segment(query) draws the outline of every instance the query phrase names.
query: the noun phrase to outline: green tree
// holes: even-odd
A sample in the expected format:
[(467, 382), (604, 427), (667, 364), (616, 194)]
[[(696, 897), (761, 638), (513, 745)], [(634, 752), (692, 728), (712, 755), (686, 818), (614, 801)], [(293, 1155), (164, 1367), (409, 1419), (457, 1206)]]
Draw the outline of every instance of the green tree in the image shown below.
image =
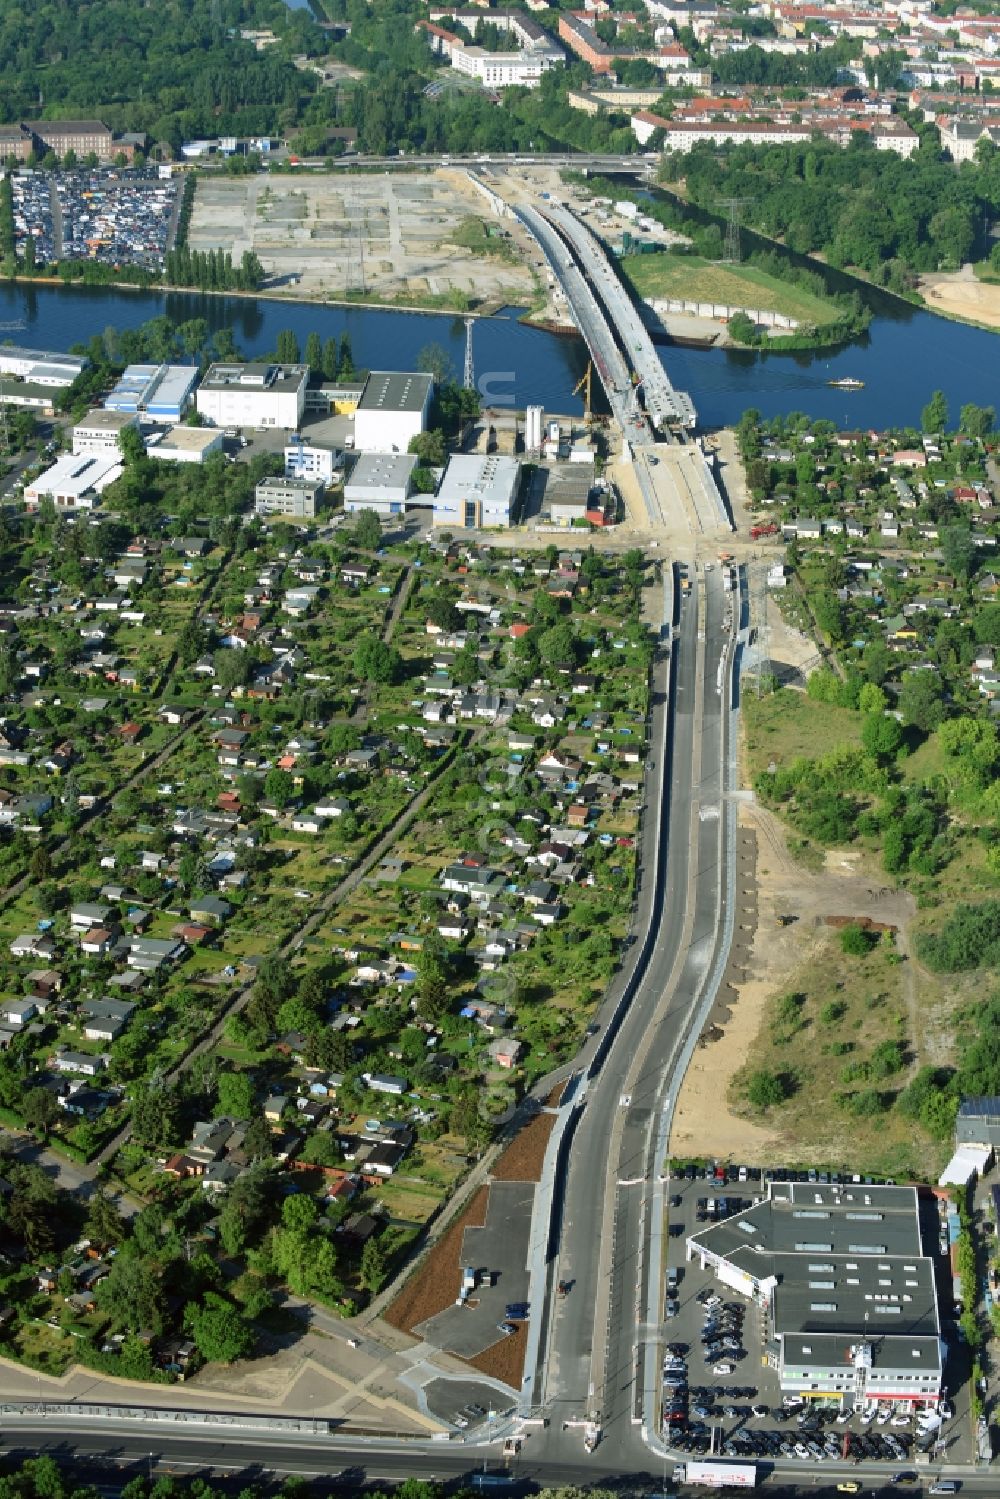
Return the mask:
[(161, 1281), (151, 1262), (132, 1254), (119, 1254), (113, 1261), (109, 1274), (98, 1284), (95, 1294), (99, 1307), (107, 1315), (114, 1329), (137, 1332), (147, 1329), (157, 1332), (160, 1328), (163, 1296)]
[(375, 1236), (366, 1241), (362, 1252), (360, 1270), (360, 1278), (362, 1285), (374, 1295), (379, 1291), (386, 1277), (387, 1267), (383, 1250)]
[(299, 343), (294, 331), (286, 329), (280, 331), (277, 336), (276, 351), (277, 362), (281, 364), (292, 365), (300, 363), (301, 357)]
[(942, 434), (947, 430), (949, 414), (947, 400), (943, 392), (938, 389), (933, 392), (929, 402), (922, 408), (921, 419), (922, 430), (927, 434), (936, 435)]
[(250, 1080), (245, 1074), (236, 1072), (222, 1072), (218, 1080), (218, 1105), (220, 1114), (238, 1119), (249, 1120), (253, 1114), (255, 1102), (255, 1091)]
[(977, 557), (977, 550), (972, 535), (971, 527), (963, 523), (957, 523), (942, 528), (940, 535), (940, 545), (945, 565), (960, 583), (966, 583), (975, 569)]
[(380, 519), (376, 511), (366, 508), (356, 513), (353, 528), (353, 537), (356, 545), (366, 551), (376, 551), (382, 546), (382, 528)]
[(860, 687), (858, 702), (858, 708), (864, 714), (880, 714), (884, 712), (888, 704), (887, 696), (880, 686), (871, 681), (867, 681)]
[(118, 447), (123, 463), (127, 468), (136, 466), (146, 460), (146, 449), (141, 435), (137, 427), (131, 425), (122, 428), (117, 436)]
[(400, 681), (403, 670), (402, 658), (395, 648), (387, 645), (375, 635), (363, 634), (359, 638), (355, 647), (352, 660), (355, 676), (359, 681), (388, 685)]
[(862, 743), (865, 750), (879, 760), (891, 759), (900, 749), (903, 739), (902, 729), (897, 719), (882, 713), (869, 713), (865, 715), (862, 727)]
[(320, 335), (312, 330), (307, 337), (305, 352), (305, 362), (309, 365), (311, 372), (315, 375), (321, 374), (323, 370), (323, 345)]
[(21, 1109), (25, 1124), (46, 1137), (59, 1114), (59, 1109), (54, 1095), (45, 1087), (33, 1087), (25, 1092)]
[(450, 379), (453, 369), (450, 357), (445, 349), (439, 343), (433, 342), (422, 347), (417, 355), (416, 364), (417, 369), (432, 376), (436, 384), (440, 386)]
[(121, 1215), (116, 1200), (105, 1191), (99, 1190), (93, 1194), (87, 1205), (87, 1214), (85, 1225), (87, 1235), (100, 1246), (117, 1246), (126, 1235), (127, 1226)]
[(747, 1098), (753, 1108), (763, 1110), (778, 1106), (788, 1098), (788, 1088), (783, 1076), (768, 1070), (756, 1070), (750, 1076), (747, 1083)]
[(918, 670), (905, 673), (901, 681), (898, 706), (905, 723), (926, 732), (930, 732), (937, 727), (943, 717), (942, 686), (940, 678), (936, 672), (927, 670)]
[(840, 942), (841, 950), (847, 955), (859, 957), (865, 956), (870, 952), (877, 941), (877, 937), (866, 929), (856, 924), (850, 924), (842, 929), (840, 936)]
[(991, 406), (980, 406), (973, 403), (965, 403), (960, 410), (959, 428), (964, 434), (979, 440), (985, 440), (993, 430), (996, 418), (995, 409)]
[(253, 1329), (241, 1313), (221, 1296), (209, 1292), (202, 1305), (189, 1306), (185, 1316), (185, 1325), (206, 1361), (228, 1364), (249, 1356), (252, 1352), (256, 1341)]
[(422, 464), (428, 467), (442, 467), (446, 458), (445, 434), (439, 429), (416, 433), (410, 441), (408, 451), (417, 456)]

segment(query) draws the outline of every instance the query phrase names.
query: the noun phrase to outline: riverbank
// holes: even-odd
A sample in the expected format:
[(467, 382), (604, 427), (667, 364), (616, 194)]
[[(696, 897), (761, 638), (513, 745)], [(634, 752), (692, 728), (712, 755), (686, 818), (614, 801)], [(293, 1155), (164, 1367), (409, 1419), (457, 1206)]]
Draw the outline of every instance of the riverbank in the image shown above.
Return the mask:
[(967, 263), (959, 272), (928, 274), (920, 278), (919, 289), (929, 311), (991, 330), (1000, 330), (1000, 283), (982, 281), (977, 278), (972, 265)]

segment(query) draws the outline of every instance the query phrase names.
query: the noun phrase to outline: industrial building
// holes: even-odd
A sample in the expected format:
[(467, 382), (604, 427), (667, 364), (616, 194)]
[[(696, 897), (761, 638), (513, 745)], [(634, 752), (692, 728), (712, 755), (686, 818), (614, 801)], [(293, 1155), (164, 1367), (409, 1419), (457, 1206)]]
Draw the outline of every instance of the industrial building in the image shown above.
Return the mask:
[(933, 1261), (923, 1253), (916, 1186), (837, 1185), (769, 1182), (767, 1197), (751, 1207), (695, 1233), (687, 1239), (687, 1258), (713, 1270), (720, 1282), (762, 1308), (766, 1359), (778, 1372), (782, 1391), (810, 1400), (837, 1401), (844, 1409), (868, 1402), (891, 1401), (931, 1407), (940, 1400), (942, 1381), (941, 1333)]
[(6, 379), (0, 378), (0, 405), (26, 408), (47, 415), (53, 415), (55, 411), (56, 387), (20, 381), (10, 378)]
[(325, 485), (331, 484), (338, 465), (339, 454), (334, 448), (307, 442), (299, 436), (295, 436), (284, 449), (285, 476), (289, 478), (310, 479)]
[(280, 515), (296, 519), (311, 519), (315, 517), (317, 505), (323, 494), (324, 485), (316, 480), (291, 477), (268, 477), (258, 482), (255, 489), (255, 510), (258, 515)]
[(137, 428), (136, 416), (123, 412), (100, 409), (91, 410), (73, 429), (73, 455), (92, 454), (116, 456), (120, 453), (119, 437), (122, 431), (128, 428)]
[(256, 362), (252, 363), (218, 363), (211, 366), (197, 391), (196, 400), (198, 411), (207, 422), (216, 426), (282, 429), (292, 432), (298, 429), (305, 406), (305, 395), (310, 369), (305, 364), (290, 365)]
[(165, 461), (202, 464), (210, 455), (223, 453), (223, 434), (219, 429), (178, 426), (169, 430), (161, 436), (154, 434), (147, 442), (147, 456)]
[(150, 422), (172, 425), (179, 422), (191, 399), (198, 377), (198, 370), (192, 366), (170, 365), (135, 364), (129, 365), (104, 403), (107, 410), (135, 414)]
[(520, 481), (520, 462), (514, 458), (497, 455), (456, 455), (451, 457), (433, 504), (433, 523), (459, 529), (494, 528), (509, 528)]
[(404, 512), (406, 503), (412, 492), (412, 477), (418, 461), (415, 455), (403, 453), (370, 453), (359, 457), (344, 488), (344, 507), (347, 513), (369, 508), (382, 516), (400, 515)]
[(62, 388), (69, 387), (88, 365), (90, 361), (84, 357), (12, 346), (0, 345), (0, 375), (10, 375), (35, 385)]
[(116, 454), (63, 455), (53, 466), (27, 486), (24, 492), (25, 503), (34, 509), (43, 499), (50, 499), (59, 510), (92, 509), (99, 505), (101, 492), (122, 474), (124, 468)]
[(433, 391), (433, 377), (424, 373), (372, 371), (369, 376), (355, 413), (354, 446), (359, 453), (406, 453), (412, 438), (425, 430)]

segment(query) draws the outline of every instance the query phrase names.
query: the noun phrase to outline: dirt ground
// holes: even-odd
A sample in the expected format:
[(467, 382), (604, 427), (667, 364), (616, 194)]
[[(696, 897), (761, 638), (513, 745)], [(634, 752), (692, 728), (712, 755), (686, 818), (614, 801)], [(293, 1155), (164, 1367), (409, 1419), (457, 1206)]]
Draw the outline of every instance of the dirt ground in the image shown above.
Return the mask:
[(488, 203), (460, 171), (412, 174), (354, 174), (344, 177), (269, 174), (265, 177), (203, 179), (196, 195), (188, 241), (192, 250), (224, 249), (238, 262), (245, 249), (255, 251), (267, 274), (267, 293), (322, 301), (356, 293), (387, 300), (409, 299), (419, 306), (423, 300), (459, 292), (474, 299), (474, 305), (530, 302), (535, 284), (528, 268), (468, 251), (450, 242), (451, 233), (471, 215), (496, 224)]
[(418, 1270), (407, 1281), (400, 1295), (383, 1314), (385, 1322), (411, 1333), (414, 1327), (453, 1305), (461, 1290), (461, 1254), (465, 1227), (481, 1227), (485, 1224), (489, 1189), (484, 1186), (477, 1191), (464, 1211), (434, 1245)]
[[(897, 926), (904, 936), (916, 908), (906, 891), (880, 895), (881, 887), (859, 867), (857, 856), (849, 851), (830, 851), (822, 870), (813, 874), (790, 856), (781, 822), (763, 807), (751, 803), (740, 809), (740, 827), (752, 829), (757, 841), (756, 876), (757, 924), (741, 981), (729, 993), (728, 1015), (708, 1032), (696, 1051), (680, 1094), (670, 1146), (673, 1156), (708, 1155), (723, 1159), (758, 1160), (767, 1154), (774, 1162), (803, 1156), (797, 1142), (787, 1142), (779, 1129), (756, 1124), (730, 1110), (727, 1097), (731, 1082), (752, 1052), (769, 999), (829, 943), (828, 915), (864, 916)], [(916, 995), (911, 991), (905, 995), (915, 1032)], [(784, 928), (775, 924), (778, 913), (795, 919)]]
[(974, 321), (987, 326), (1000, 329), (1000, 285), (992, 285), (977, 280), (971, 266), (967, 265), (960, 272), (925, 276), (920, 279), (919, 289), (931, 309)]
[(555, 1123), (556, 1114), (540, 1113), (520, 1129), (511, 1144), (498, 1160), (492, 1172), (493, 1179), (500, 1181), (538, 1182), (541, 1178), (541, 1169), (548, 1140)]
[(500, 1380), (512, 1387), (516, 1391), (520, 1390), (524, 1371), (524, 1361), (527, 1343), (527, 1323), (517, 1323), (517, 1330), (514, 1334), (502, 1338), (479, 1354), (465, 1361), (484, 1374)]

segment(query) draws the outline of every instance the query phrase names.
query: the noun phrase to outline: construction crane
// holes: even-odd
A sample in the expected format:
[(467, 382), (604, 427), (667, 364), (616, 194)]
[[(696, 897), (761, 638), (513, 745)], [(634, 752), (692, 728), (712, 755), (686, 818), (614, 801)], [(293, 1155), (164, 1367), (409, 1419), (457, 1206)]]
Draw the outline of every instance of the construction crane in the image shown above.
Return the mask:
[(583, 391), (584, 395), (584, 419), (589, 422), (592, 414), (591, 405), (592, 362), (588, 360), (588, 365), (582, 377), (572, 392), (574, 396)]

